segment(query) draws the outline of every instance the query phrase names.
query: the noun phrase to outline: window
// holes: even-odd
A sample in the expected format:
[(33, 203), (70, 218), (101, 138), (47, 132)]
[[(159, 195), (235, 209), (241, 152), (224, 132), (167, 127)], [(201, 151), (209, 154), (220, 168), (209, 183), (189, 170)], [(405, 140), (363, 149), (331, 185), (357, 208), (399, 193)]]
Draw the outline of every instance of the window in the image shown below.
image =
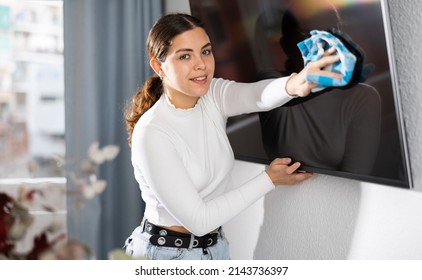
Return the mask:
[[(63, 1), (30, 1), (0, 0), (0, 192), (16, 197), (20, 188), (42, 191), (42, 205), (38, 203), (33, 205), (29, 208), (30, 212), (35, 218), (25, 238), (18, 243), (16, 249), (20, 251), (28, 251), (32, 243), (33, 237), (41, 231), (45, 230), (46, 225), (53, 223), (62, 224), (62, 230), (66, 230), (66, 199), (64, 195), (66, 186), (66, 180), (61, 168), (57, 165), (57, 158), (65, 157), (65, 149), (64, 132), (65, 134), (63, 43)], [(45, 205), (56, 211), (46, 211)]]
[[(63, 12), (62, 1), (26, 1), (0, 0), (0, 167), (0, 178), (25, 178), (34, 175), (38, 177), (56, 177), (64, 176), (58, 172), (54, 158), (57, 155), (64, 157), (65, 150), (64, 135), (64, 87), (63, 54)], [(37, 169), (28, 170), (27, 166), (29, 162), (36, 163)]]

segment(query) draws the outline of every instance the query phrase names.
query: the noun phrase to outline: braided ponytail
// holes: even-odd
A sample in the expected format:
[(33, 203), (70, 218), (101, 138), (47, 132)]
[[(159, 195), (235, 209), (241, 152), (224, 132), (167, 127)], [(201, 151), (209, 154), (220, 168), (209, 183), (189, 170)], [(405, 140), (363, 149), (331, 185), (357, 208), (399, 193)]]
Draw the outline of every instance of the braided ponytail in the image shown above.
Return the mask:
[(134, 127), (137, 122), (142, 115), (150, 108), (156, 103), (161, 96), (163, 92), (163, 85), (161, 79), (157, 76), (152, 76), (145, 82), (144, 86), (139, 89), (138, 90), (133, 97), (131, 105), (127, 108), (125, 118), (128, 134), (129, 134), (128, 141), (129, 146), (131, 146), (131, 140)]

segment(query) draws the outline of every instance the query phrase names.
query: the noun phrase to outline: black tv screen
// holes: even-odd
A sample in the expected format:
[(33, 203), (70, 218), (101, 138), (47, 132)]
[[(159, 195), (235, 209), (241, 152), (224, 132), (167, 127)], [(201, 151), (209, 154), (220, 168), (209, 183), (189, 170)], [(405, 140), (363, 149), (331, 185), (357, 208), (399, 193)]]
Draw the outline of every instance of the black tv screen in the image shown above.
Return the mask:
[(411, 183), (405, 138), (402, 122), (397, 81), (391, 44), (387, 7), (385, 1), (375, 0), (223, 0), (190, 0), (191, 13), (202, 20), (210, 37), (216, 62), (216, 76), (241, 82), (250, 82), (290, 75), (301, 70), (304, 64), (303, 58), (297, 44), (310, 37), (310, 30), (327, 31), (337, 35), (349, 50), (356, 55), (357, 61), (352, 80), (347, 86), (326, 88), (312, 93), (307, 98), (297, 98), (280, 107), (268, 112), (255, 113), (229, 118), (227, 125), (227, 131), (236, 159), (258, 163), (267, 164), (277, 157), (290, 157), (302, 163), (302, 170), (411, 189)]

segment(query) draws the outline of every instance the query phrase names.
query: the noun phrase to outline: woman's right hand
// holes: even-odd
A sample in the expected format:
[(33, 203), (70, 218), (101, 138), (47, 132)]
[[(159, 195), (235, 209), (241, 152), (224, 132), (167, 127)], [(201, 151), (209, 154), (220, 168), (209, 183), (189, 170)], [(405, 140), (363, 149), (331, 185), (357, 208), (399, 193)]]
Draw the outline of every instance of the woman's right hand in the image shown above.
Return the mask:
[(335, 48), (331, 48), (324, 52), (323, 57), (318, 60), (310, 62), (298, 73), (293, 73), (288, 80), (286, 84), (286, 91), (290, 96), (304, 97), (309, 95), (314, 87), (319, 85), (316, 83), (308, 82), (305, 77), (310, 74), (317, 76), (323, 76), (328, 77), (334, 79), (342, 79), (343, 75), (328, 70), (324, 70), (325, 67), (334, 63), (340, 60), (339, 56), (333, 54), (337, 51)]
[(301, 182), (309, 178), (314, 174), (306, 172), (299, 172), (297, 171), (300, 166), (300, 162), (296, 162), (292, 163), (292, 159), (288, 158), (277, 158), (272, 161), (268, 167), (266, 168), (266, 172), (274, 184), (275, 185), (293, 185), (297, 183)]

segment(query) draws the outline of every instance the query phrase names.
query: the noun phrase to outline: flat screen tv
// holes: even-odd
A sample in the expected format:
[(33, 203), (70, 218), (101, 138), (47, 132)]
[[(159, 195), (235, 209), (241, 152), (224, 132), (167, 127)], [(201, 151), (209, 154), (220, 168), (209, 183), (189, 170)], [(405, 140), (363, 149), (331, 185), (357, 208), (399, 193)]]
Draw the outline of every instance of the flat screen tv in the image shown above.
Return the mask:
[(404, 188), (412, 188), (405, 136), (402, 123), (397, 80), (391, 44), (387, 5), (381, 0), (190, 0), (191, 13), (202, 20), (210, 37), (216, 62), (216, 76), (241, 82), (250, 82), (290, 75), (301, 70), (304, 62), (297, 44), (310, 36), (310, 30), (334, 32), (357, 58), (357, 62), (351, 83), (346, 86), (336, 88), (330, 87), (311, 93), (307, 98), (296, 98), (274, 110), (228, 118), (227, 131), (236, 159), (258, 163), (267, 164), (277, 157), (290, 157), (302, 163), (301, 169), (305, 171), (331, 175)]

